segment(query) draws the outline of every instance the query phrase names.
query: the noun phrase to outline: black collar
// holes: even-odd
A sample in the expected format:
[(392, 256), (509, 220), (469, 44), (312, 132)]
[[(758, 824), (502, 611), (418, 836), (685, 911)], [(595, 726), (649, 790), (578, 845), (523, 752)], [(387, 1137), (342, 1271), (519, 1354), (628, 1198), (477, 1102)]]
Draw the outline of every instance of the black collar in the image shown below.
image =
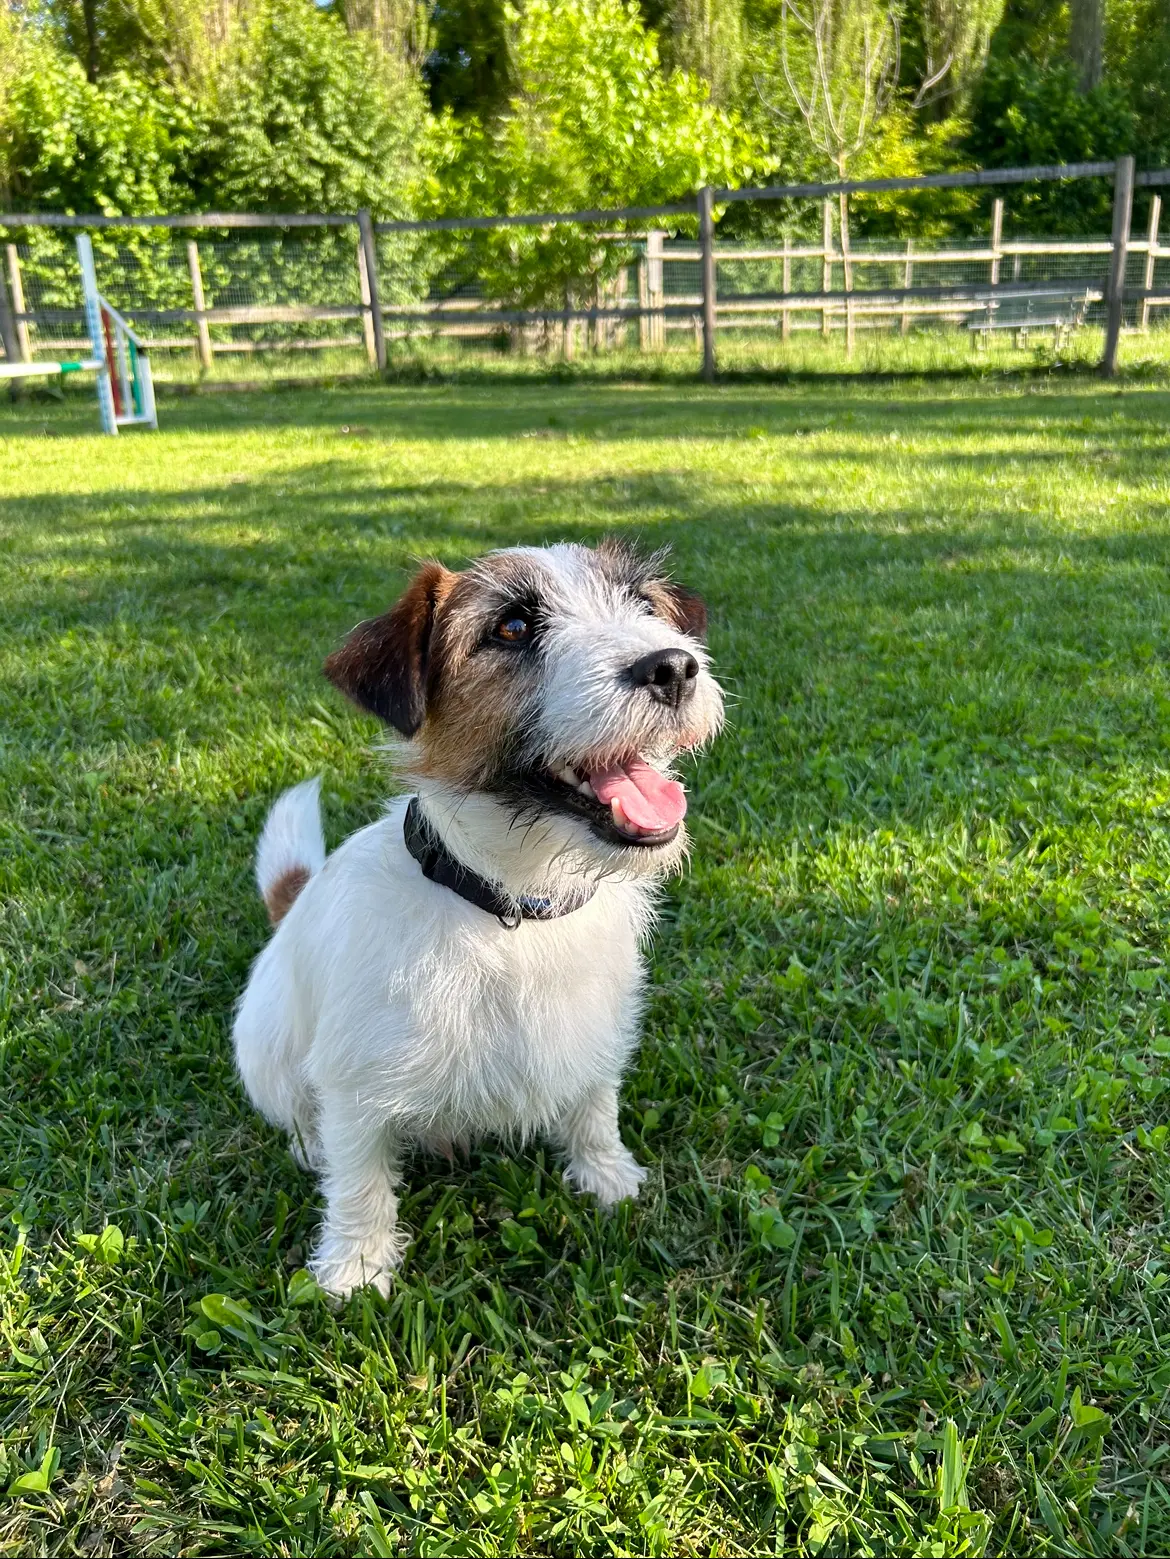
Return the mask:
[(506, 929), (516, 929), (523, 919), (546, 920), (557, 918), (581, 907), (592, 898), (595, 889), (590, 887), (585, 897), (563, 908), (548, 899), (522, 896), (517, 900), (505, 894), (500, 888), (458, 861), (449, 851), (428, 821), (417, 796), (410, 799), (404, 819), (404, 840), (409, 853), (419, 864), (426, 878), (451, 890), (468, 902), (495, 916)]

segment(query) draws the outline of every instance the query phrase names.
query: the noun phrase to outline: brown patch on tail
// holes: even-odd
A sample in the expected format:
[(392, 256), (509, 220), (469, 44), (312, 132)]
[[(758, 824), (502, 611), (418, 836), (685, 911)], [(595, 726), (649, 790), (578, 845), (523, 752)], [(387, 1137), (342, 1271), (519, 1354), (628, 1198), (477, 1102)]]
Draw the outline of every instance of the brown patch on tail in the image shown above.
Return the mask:
[(274, 927), (282, 921), (294, 902), (309, 880), (311, 874), (308, 869), (302, 866), (294, 866), (283, 872), (267, 890), (264, 897), (270, 921)]

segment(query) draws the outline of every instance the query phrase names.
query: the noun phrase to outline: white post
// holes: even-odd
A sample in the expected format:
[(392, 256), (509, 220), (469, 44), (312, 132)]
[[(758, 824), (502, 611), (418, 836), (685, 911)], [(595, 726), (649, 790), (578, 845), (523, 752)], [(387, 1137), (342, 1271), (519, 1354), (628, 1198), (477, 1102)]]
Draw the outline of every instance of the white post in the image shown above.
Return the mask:
[(96, 387), (102, 431), (110, 435), (118, 434), (110, 376), (102, 325), (101, 312), (91, 240), (87, 233), (79, 233), (75, 239), (81, 276), (85, 315), (93, 358), (98, 363)]
[(839, 215), (840, 241), (843, 265), (844, 287), (847, 295), (846, 306), (846, 352), (849, 359), (853, 356), (855, 341), (855, 321), (854, 306), (851, 295), (853, 290), (853, 271), (850, 244), (848, 208), (848, 196), (842, 192), (839, 198)]
[(149, 355), (144, 351), (139, 351), (137, 361), (139, 380), (142, 402), (142, 416), (151, 428), (157, 431), (158, 421), (151, 366)]
[(379, 371), (384, 371), (387, 364), (384, 324), (381, 308), (376, 252), (376, 239), (371, 215), (367, 207), (358, 211), (360, 241), (364, 250), (366, 283), (369, 295), (369, 317), (373, 328), (376, 366)]
[(992, 254), (989, 277), (990, 285), (994, 287), (999, 285), (1000, 277), (1002, 234), (1004, 210), (1004, 201), (1002, 197), (997, 197), (993, 200), (991, 220), (990, 245)]

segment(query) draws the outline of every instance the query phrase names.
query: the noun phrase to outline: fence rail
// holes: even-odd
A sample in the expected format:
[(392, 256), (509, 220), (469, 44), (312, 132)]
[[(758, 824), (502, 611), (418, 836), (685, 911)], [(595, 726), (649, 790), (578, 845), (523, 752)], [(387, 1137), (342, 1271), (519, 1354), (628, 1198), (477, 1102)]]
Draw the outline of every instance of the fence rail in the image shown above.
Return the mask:
[[(388, 342), (428, 334), (466, 337), (496, 331), (559, 333), (567, 356), (582, 326), (597, 349), (633, 325), (643, 350), (662, 349), (669, 331), (693, 331), (707, 379), (715, 377), (717, 332), (774, 323), (786, 341), (793, 330), (844, 331), (849, 350), (858, 329), (893, 326), (905, 334), (917, 319), (967, 326), (976, 344), (997, 330), (1066, 332), (1092, 320), (1106, 326), (1102, 370), (1113, 373), (1125, 320), (1146, 330), (1153, 309), (1170, 307), (1170, 271), (1159, 277), (1158, 262), (1170, 261), (1170, 246), (1160, 243), (1161, 195), (1151, 194), (1148, 230), (1141, 238), (1131, 234), (1134, 190), (1170, 184), (1170, 169), (1136, 172), (1132, 158), (1101, 162), (732, 190), (703, 188), (693, 200), (652, 206), (375, 222), (368, 211), (346, 214), (195, 213), (130, 216), (0, 212), (0, 227), (14, 232), (180, 230), (211, 235), (178, 240), (158, 296), (131, 296), (138, 257), (108, 262), (124, 269), (119, 307), (140, 326), (172, 327), (150, 345), (190, 348), (204, 371), (220, 353), (359, 345), (371, 365), (385, 367)], [(1087, 178), (1112, 179), (1113, 230), (1110, 238), (1003, 240), (1004, 196), (994, 198), (987, 240), (965, 245), (849, 242), (845, 221), (834, 238), (833, 203), (857, 194), (999, 187)], [(481, 235), (502, 229), (552, 230), (567, 224), (589, 228), (640, 225), (591, 235), (607, 265), (565, 284), (564, 307), (476, 292), (475, 278), (432, 258), (414, 275), (385, 245), (422, 243), (427, 235)], [(8, 241), (0, 274), (0, 342), (8, 359), (30, 362), (34, 352), (72, 344), (51, 334), (81, 325), (83, 317), (43, 254), (33, 252)], [(742, 202), (821, 202), (821, 239), (735, 245), (715, 240), (715, 209)], [(246, 254), (265, 285), (229, 274), (252, 241), (269, 249)], [(689, 218), (694, 237), (671, 241), (662, 218)], [(286, 331), (272, 339), (242, 339), (233, 332), (262, 326)], [(351, 322), (356, 336), (315, 332), (317, 326)], [(307, 229), (325, 246), (308, 264)], [(118, 299), (118, 278), (105, 277), (105, 289)], [(288, 336), (294, 326), (314, 327), (307, 335)]]

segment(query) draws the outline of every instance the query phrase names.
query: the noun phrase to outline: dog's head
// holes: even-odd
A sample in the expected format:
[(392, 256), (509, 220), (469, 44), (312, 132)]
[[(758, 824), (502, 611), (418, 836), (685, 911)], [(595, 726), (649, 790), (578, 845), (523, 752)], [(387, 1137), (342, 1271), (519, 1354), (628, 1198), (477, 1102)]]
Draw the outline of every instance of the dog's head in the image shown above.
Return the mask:
[(675, 756), (708, 740), (722, 723), (722, 699), (705, 652), (706, 609), (701, 598), (665, 577), (662, 554), (645, 559), (618, 543), (605, 542), (594, 550), (575, 545), (512, 549), (486, 555), (461, 574), (427, 563), (389, 613), (359, 625), (325, 664), (326, 674), (342, 692), (412, 741), (410, 772), (464, 796), (483, 793), (503, 805), (518, 822), (540, 821), (548, 841), (601, 868), (620, 865), (637, 876), (668, 870), (680, 859), (684, 844), (685, 793), (667, 771)]

